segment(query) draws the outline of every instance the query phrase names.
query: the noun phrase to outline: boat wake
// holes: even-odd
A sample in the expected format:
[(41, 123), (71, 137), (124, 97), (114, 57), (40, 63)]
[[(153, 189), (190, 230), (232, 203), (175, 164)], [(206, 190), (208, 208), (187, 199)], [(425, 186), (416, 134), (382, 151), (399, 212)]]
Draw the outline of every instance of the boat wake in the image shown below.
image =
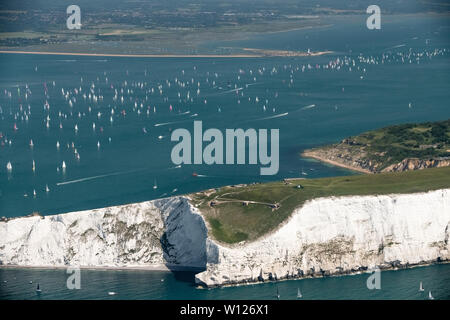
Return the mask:
[(306, 110), (316, 107), (316, 105), (314, 104), (312, 104), (301, 108), (300, 110)]
[(143, 169), (140, 169), (138, 170), (124, 171), (107, 174), (94, 176), (68, 181), (57, 183), (56, 184), (57, 186), (61, 186), (71, 184), (83, 182), (98, 179), (113, 176), (122, 175), (136, 172), (141, 171), (143, 171)]
[(173, 124), (180, 123), (188, 121), (191, 121), (189, 120), (181, 120), (179, 121), (175, 121), (171, 122), (161, 123), (154, 124), (154, 127), (157, 127), (169, 125)]
[(260, 118), (255, 119), (251, 120), (248, 120), (249, 122), (254, 121), (259, 121), (272, 119), (277, 118), (283, 117), (288, 115), (289, 113), (287, 112), (285, 113), (279, 114), (272, 116)]

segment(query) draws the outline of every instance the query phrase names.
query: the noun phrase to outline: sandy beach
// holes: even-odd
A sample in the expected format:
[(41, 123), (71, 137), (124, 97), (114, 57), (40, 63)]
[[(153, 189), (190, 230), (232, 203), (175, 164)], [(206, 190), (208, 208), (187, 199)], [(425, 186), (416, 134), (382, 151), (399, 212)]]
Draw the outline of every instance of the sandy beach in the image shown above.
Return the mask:
[(144, 58), (256, 58), (263, 57), (263, 55), (253, 54), (244, 54), (222, 55), (210, 55), (204, 54), (200, 55), (178, 54), (114, 54), (92, 53), (81, 53), (59, 52), (44, 52), (24, 51), (0, 50), (0, 53), (15, 54), (20, 54), (43, 55), (56, 55), (79, 56), (106, 57), (121, 57)]
[(55, 52), (44, 51), (46, 52), (27, 51), (7, 50), (0, 50), (0, 53), (13, 54), (47, 55), (83, 56), (100, 57), (120, 57), (143, 58), (246, 58), (277, 57), (289, 57), (318, 56), (332, 53), (332, 51), (314, 52), (309, 53), (297, 51), (269, 50), (248, 48), (244, 48), (242, 50), (253, 53), (245, 54), (232, 54), (228, 55), (212, 54), (201, 54), (197, 55), (183, 54), (122, 54), (88, 53)]
[(364, 169), (347, 165), (331, 160), (324, 158), (320, 157), (313, 152), (311, 152), (306, 151), (301, 154), (302, 157), (311, 158), (336, 166), (348, 169), (350, 170), (368, 174), (372, 174), (372, 172), (366, 169)]

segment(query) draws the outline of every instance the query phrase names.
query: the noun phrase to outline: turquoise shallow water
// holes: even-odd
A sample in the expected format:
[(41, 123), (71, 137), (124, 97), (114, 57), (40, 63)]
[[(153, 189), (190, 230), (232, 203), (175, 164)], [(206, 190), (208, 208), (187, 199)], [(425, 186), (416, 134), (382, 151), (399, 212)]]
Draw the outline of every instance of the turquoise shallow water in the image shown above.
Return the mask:
[[(450, 264), (414, 268), (406, 270), (388, 271), (381, 272), (381, 290), (368, 290), (366, 284), (369, 274), (361, 274), (350, 276), (283, 281), (278, 283), (266, 283), (254, 285), (213, 289), (197, 289), (193, 282), (193, 273), (181, 273), (134, 271), (103, 271), (81, 270), (81, 290), (70, 290), (66, 288), (67, 275), (65, 270), (11, 269), (0, 269), (0, 299), (192, 299), (196, 300), (209, 299), (258, 299), (271, 300), (275, 299), (277, 287), (282, 299), (296, 299), (297, 289), (301, 290), (304, 299), (428, 299), (428, 291), (432, 291), (432, 296), (436, 299), (450, 299), (449, 285), (450, 281)], [(43, 293), (37, 295), (35, 291), (37, 281)], [(418, 290), (422, 280), (424, 292)], [(116, 292), (115, 296), (110, 296), (107, 292)], [(33, 280), (33, 284), (28, 283)]]
[[(0, 216), (15, 217), (38, 211), (45, 215), (142, 201), (224, 185), (298, 177), (303, 169), (308, 178), (353, 174), (348, 171), (301, 158), (299, 154), (305, 148), (338, 141), (344, 137), (391, 124), (446, 119), (450, 117), (449, 100), (450, 96), (449, 21), (445, 18), (426, 16), (387, 16), (381, 31), (369, 32), (362, 17), (334, 18), (332, 26), (313, 30), (300, 30), (220, 44), (224, 46), (241, 46), (276, 49), (333, 50), (334, 54), (318, 57), (239, 59), (143, 59), (52, 56), (0, 55)], [(192, 120), (202, 120), (204, 128), (275, 128), (280, 129), (280, 170), (276, 176), (259, 176), (259, 166), (241, 165), (185, 165), (177, 169), (169, 157), (174, 144), (170, 140), (171, 129), (192, 127)], [(121, 298), (245, 298), (248, 289), (255, 298), (271, 298), (274, 284), (216, 290), (193, 290), (191, 284), (170, 273), (99, 271), (85, 271), (88, 282), (97, 284), (78, 293), (61, 291), (63, 271), (0, 270), (1, 277), (32, 277), (52, 288), (41, 298), (103, 298), (108, 286), (116, 286)], [(364, 276), (303, 280), (298, 283), (309, 284), (310, 298), (339, 298), (348, 293), (354, 298), (416, 298), (413, 282), (429, 276), (436, 281), (436, 296), (448, 299), (448, 276), (445, 288), (438, 287), (440, 272), (448, 274), (448, 266), (433, 266), (404, 271), (382, 273), (395, 284), (395, 289), (365, 294), (356, 281)], [(1, 285), (0, 298), (35, 298), (20, 282), (8, 281), (8, 286)], [(283, 282), (279, 286), (286, 289), (286, 297), (296, 290), (297, 282)], [(12, 162), (12, 173), (5, 170), (8, 162)], [(68, 165), (64, 173), (61, 168), (63, 160)], [(350, 289), (341, 291), (337, 285)], [(145, 290), (147, 281), (152, 289)], [(135, 283), (136, 293), (131, 292)]]

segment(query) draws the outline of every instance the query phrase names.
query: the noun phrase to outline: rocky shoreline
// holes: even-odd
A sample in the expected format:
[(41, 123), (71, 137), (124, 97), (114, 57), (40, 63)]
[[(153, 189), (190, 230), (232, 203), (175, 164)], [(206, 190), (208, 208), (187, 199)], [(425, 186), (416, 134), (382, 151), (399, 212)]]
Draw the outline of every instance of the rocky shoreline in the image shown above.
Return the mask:
[(301, 153), (301, 156), (307, 158), (311, 158), (333, 165), (367, 174), (373, 173), (390, 172), (401, 172), (413, 170), (419, 170), (423, 169), (450, 166), (450, 157), (444, 157), (427, 159), (409, 158), (404, 158), (401, 162), (392, 164), (388, 166), (384, 167), (384, 164), (374, 159), (368, 159), (366, 154), (362, 151), (359, 153), (339, 145), (334, 145), (326, 147), (308, 150)]

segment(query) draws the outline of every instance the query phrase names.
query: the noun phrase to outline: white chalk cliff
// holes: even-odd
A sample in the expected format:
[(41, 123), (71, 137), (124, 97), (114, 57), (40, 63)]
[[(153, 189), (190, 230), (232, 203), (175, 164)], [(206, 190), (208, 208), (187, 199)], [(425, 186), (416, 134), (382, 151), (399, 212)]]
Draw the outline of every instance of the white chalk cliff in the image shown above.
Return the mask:
[(0, 264), (5, 265), (34, 266), (53, 266), (60, 267), (70, 265), (86, 267), (156, 267), (205, 268), (205, 242), (207, 231), (201, 216), (196, 213), (186, 198), (180, 197), (169, 198), (127, 205), (41, 217), (37, 216), (12, 219), (6, 222), (0, 222)]
[(450, 188), (426, 193), (376, 196), (362, 196), (316, 199), (308, 202), (293, 213), (289, 221), (272, 234), (258, 241), (229, 248), (220, 245), (211, 240), (207, 240), (207, 270), (196, 275), (196, 281), (207, 286), (213, 286), (300, 277), (350, 273), (377, 267), (381, 269), (450, 260)]
[(295, 210), (289, 220), (273, 233), (251, 243), (226, 246), (208, 238), (207, 229), (199, 211), (191, 205), (187, 197), (175, 197), (113, 207), (41, 217), (37, 216), (12, 219), (0, 223), (0, 265), (38, 266), (59, 267), (70, 265), (86, 267), (144, 267), (197, 268), (206, 270), (196, 275), (196, 282), (208, 286), (217, 286), (314, 275), (343, 274), (359, 271), (374, 267), (388, 268), (450, 260), (450, 188), (425, 193), (378, 196), (361, 196), (317, 199), (309, 201), (300, 208)]

